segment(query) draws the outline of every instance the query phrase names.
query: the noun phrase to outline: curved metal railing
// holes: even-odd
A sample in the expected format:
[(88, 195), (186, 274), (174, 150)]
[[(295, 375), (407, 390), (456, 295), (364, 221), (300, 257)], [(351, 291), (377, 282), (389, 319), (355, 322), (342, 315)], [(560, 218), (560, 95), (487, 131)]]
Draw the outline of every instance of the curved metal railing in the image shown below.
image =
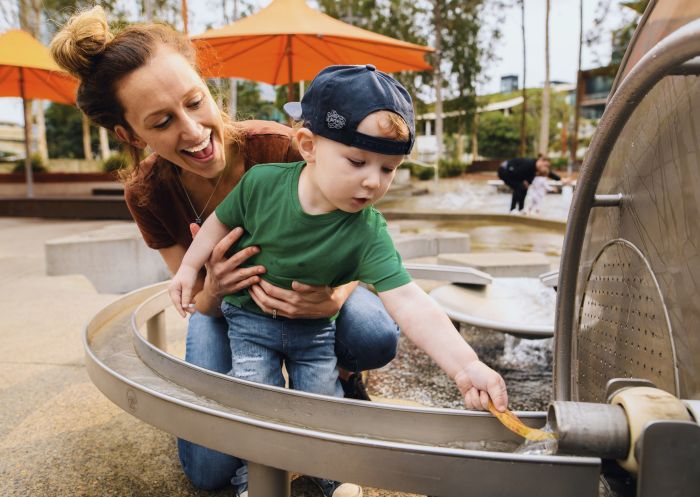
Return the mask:
[[(127, 294), (100, 311), (87, 326), (84, 338), (87, 370), (94, 384), (114, 403), (144, 421), (177, 436), (250, 461), (250, 497), (282, 497), (289, 494), (289, 471), (400, 491), (440, 496), (463, 496), (466, 487), (477, 496), (597, 496), (600, 460), (595, 458), (527, 455), (505, 452), (517, 446), (518, 440), (488, 414), (458, 410), (409, 407), (332, 398), (247, 382), (199, 368), (167, 353), (164, 309), (170, 305), (162, 283)], [(520, 413), (527, 424), (538, 427), (544, 423), (544, 413)]]

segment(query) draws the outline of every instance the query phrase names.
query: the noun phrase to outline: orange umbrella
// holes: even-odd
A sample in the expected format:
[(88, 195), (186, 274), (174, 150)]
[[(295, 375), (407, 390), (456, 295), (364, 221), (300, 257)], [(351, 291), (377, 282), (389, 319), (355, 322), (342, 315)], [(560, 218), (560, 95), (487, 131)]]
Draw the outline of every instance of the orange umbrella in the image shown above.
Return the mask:
[(26, 157), (25, 162), (25, 167), (27, 178), (27, 196), (31, 197), (33, 193), (33, 186), (30, 155), (30, 135), (29, 131), (31, 123), (26, 103), (27, 99), (44, 99), (65, 104), (74, 104), (77, 82), (55, 64), (47, 48), (29, 34), (20, 30), (11, 30), (0, 35), (0, 96), (9, 97), (21, 97), (25, 102), (24, 108)]
[(271, 4), (257, 13), (221, 28), (213, 29), (192, 37), (199, 50), (199, 64), (203, 74), (209, 77), (237, 77), (277, 85), (290, 83), (311, 79), (324, 67), (335, 64), (374, 64), (377, 68), (386, 72), (430, 70), (431, 66), (425, 62), (424, 57), (432, 48), (409, 43), (371, 32), (345, 23), (311, 8), (302, 0), (273, 0)]

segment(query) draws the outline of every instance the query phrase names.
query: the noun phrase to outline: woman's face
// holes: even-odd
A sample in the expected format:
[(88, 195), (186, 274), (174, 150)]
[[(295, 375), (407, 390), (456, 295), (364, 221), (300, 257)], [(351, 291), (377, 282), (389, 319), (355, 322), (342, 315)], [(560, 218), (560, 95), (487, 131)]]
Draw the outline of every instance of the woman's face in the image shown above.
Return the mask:
[(125, 111), (125, 117), (133, 132), (130, 136), (123, 128), (116, 130), (118, 135), (126, 134), (136, 146), (149, 147), (160, 156), (185, 170), (207, 178), (213, 178), (223, 171), (225, 164), (225, 150), (223, 142), (223, 122), (221, 114), (202, 79), (183, 56), (164, 46), (155, 51), (148, 62), (122, 79), (118, 84), (117, 95)]

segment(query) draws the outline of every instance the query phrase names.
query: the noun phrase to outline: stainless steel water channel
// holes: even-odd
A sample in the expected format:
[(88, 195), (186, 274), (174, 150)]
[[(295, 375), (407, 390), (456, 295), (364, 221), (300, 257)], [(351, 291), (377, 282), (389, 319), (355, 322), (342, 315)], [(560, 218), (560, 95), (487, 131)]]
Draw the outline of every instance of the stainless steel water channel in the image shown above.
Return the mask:
[[(186, 363), (158, 347), (166, 344), (164, 310), (170, 304), (162, 283), (127, 294), (102, 310), (88, 324), (85, 334), (86, 366), (93, 383), (115, 404), (151, 425), (197, 443), (250, 460), (250, 497), (280, 497), (289, 495), (289, 472), (321, 476), (399, 491), (449, 497), (469, 494), (483, 497), (516, 495), (520, 497), (597, 496), (600, 459), (562, 456), (540, 456), (466, 449), (453, 447), (479, 447), (483, 444), (515, 446), (520, 441), (488, 414), (456, 410), (407, 407), (331, 398), (251, 383), (208, 371)], [(532, 426), (543, 426), (545, 413), (520, 413), (525, 422)]]

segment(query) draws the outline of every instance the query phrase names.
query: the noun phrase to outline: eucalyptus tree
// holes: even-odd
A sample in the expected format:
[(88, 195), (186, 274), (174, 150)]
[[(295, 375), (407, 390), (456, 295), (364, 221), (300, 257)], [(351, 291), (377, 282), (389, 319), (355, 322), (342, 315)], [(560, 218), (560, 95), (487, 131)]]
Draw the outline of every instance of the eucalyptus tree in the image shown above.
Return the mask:
[(526, 83), (527, 67), (526, 44), (525, 15), (525, 0), (519, 0), (521, 11), (521, 25), (522, 47), (523, 60), (522, 83), (522, 97), (523, 99), (520, 126), (520, 131), (519, 156), (524, 157), (526, 153), (526, 124), (527, 102), (527, 92)]
[(545, 156), (548, 156), (549, 140), (550, 96), (550, 67), (549, 46), (550, 0), (546, 0), (545, 21), (545, 78), (542, 97), (542, 103), (540, 121), (540, 131), (538, 149), (539, 153)]

